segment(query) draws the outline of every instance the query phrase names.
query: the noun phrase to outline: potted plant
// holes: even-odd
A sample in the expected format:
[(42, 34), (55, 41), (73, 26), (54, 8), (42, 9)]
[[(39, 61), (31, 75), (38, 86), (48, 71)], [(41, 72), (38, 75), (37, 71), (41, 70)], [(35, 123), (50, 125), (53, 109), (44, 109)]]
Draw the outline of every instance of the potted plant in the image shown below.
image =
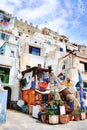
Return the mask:
[(42, 113), (41, 111), (41, 121), (45, 123), (47, 118), (47, 111), (43, 111)]
[(60, 123), (63, 124), (68, 123), (70, 120), (70, 118), (68, 114), (66, 114), (64, 101), (61, 99), (59, 101), (59, 108), (60, 112), (59, 119)]
[(79, 110), (75, 110), (74, 113), (74, 119), (75, 121), (79, 121), (80, 119), (80, 111)]
[(87, 120), (87, 111), (85, 114)]
[(58, 124), (59, 122), (59, 116), (57, 110), (54, 109), (50, 109), (49, 112), (49, 124)]
[(48, 109), (49, 120), (49, 124), (58, 124), (59, 122), (58, 108), (58, 103), (57, 102), (59, 101), (53, 100), (50, 102), (50, 107)]

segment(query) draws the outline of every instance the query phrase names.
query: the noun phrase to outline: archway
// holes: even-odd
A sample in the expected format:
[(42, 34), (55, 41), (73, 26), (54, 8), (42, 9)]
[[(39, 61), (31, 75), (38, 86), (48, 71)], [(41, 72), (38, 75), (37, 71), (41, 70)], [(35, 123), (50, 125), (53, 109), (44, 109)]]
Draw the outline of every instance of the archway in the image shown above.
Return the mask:
[(7, 108), (10, 108), (11, 98), (11, 88), (7, 86), (5, 86), (4, 89), (8, 91), (7, 102)]

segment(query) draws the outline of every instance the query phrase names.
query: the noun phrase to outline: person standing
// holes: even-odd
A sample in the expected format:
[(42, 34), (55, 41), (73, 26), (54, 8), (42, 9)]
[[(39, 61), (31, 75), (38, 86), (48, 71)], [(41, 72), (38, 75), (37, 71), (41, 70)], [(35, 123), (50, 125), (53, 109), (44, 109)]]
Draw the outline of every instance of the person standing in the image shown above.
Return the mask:
[(84, 92), (82, 102), (84, 111), (87, 112), (87, 97), (85, 93)]

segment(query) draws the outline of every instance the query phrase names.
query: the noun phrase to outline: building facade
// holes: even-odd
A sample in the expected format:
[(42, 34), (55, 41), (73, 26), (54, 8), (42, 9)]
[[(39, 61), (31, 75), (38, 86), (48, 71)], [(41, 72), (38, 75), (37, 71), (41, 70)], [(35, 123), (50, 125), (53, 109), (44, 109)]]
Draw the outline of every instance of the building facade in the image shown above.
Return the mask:
[(84, 84), (84, 89), (86, 89), (87, 87), (87, 53), (86, 55), (87, 48), (86, 46), (82, 46), (74, 44), (68, 44), (66, 47), (66, 52), (67, 52), (63, 57), (59, 59), (59, 71), (63, 73), (63, 75), (64, 73), (66, 77), (70, 77), (71, 80), (75, 82), (75, 84), (77, 83), (79, 79), (78, 78), (78, 70), (80, 71)]
[(10, 102), (16, 102), (18, 99), (18, 95), (19, 91), (18, 84), (19, 80), (18, 82), (17, 76), (19, 68), (19, 53), (18, 55), (19, 47), (19, 38), (15, 35), (13, 29), (14, 31), (14, 27), (15, 17), (13, 16), (12, 15), (0, 10), (0, 74), (1, 84), (4, 88), (8, 90), (8, 105), (10, 108)]
[(8, 103), (11, 102), (17, 102), (19, 98), (19, 90), (20, 86), (19, 81), (19, 76), (20, 72), (24, 71), (29, 68), (36, 67), (47, 68), (51, 67), (54, 72), (56, 76), (61, 72), (65, 74), (65, 77), (70, 77), (75, 83), (78, 81), (78, 77), (77, 73), (78, 69), (81, 71), (82, 77), (85, 82), (87, 79), (87, 56), (86, 51), (87, 53), (87, 47), (82, 46), (70, 43), (68, 38), (66, 36), (58, 34), (58, 33), (47, 28), (39, 29), (38, 26), (34, 27), (31, 22), (29, 25), (26, 20), (24, 23), (23, 20), (19, 20), (15, 17), (12, 15), (0, 10), (0, 60), (0, 77), (2, 82), (2, 86), (6, 89), (8, 89)]

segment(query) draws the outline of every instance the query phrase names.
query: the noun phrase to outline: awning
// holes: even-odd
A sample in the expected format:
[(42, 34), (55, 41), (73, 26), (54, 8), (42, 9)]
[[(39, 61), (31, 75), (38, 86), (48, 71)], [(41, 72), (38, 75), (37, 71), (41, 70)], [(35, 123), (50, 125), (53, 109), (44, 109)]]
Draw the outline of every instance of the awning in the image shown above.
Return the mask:
[(42, 91), (36, 89), (35, 91), (41, 94), (49, 94), (50, 92), (50, 90)]

